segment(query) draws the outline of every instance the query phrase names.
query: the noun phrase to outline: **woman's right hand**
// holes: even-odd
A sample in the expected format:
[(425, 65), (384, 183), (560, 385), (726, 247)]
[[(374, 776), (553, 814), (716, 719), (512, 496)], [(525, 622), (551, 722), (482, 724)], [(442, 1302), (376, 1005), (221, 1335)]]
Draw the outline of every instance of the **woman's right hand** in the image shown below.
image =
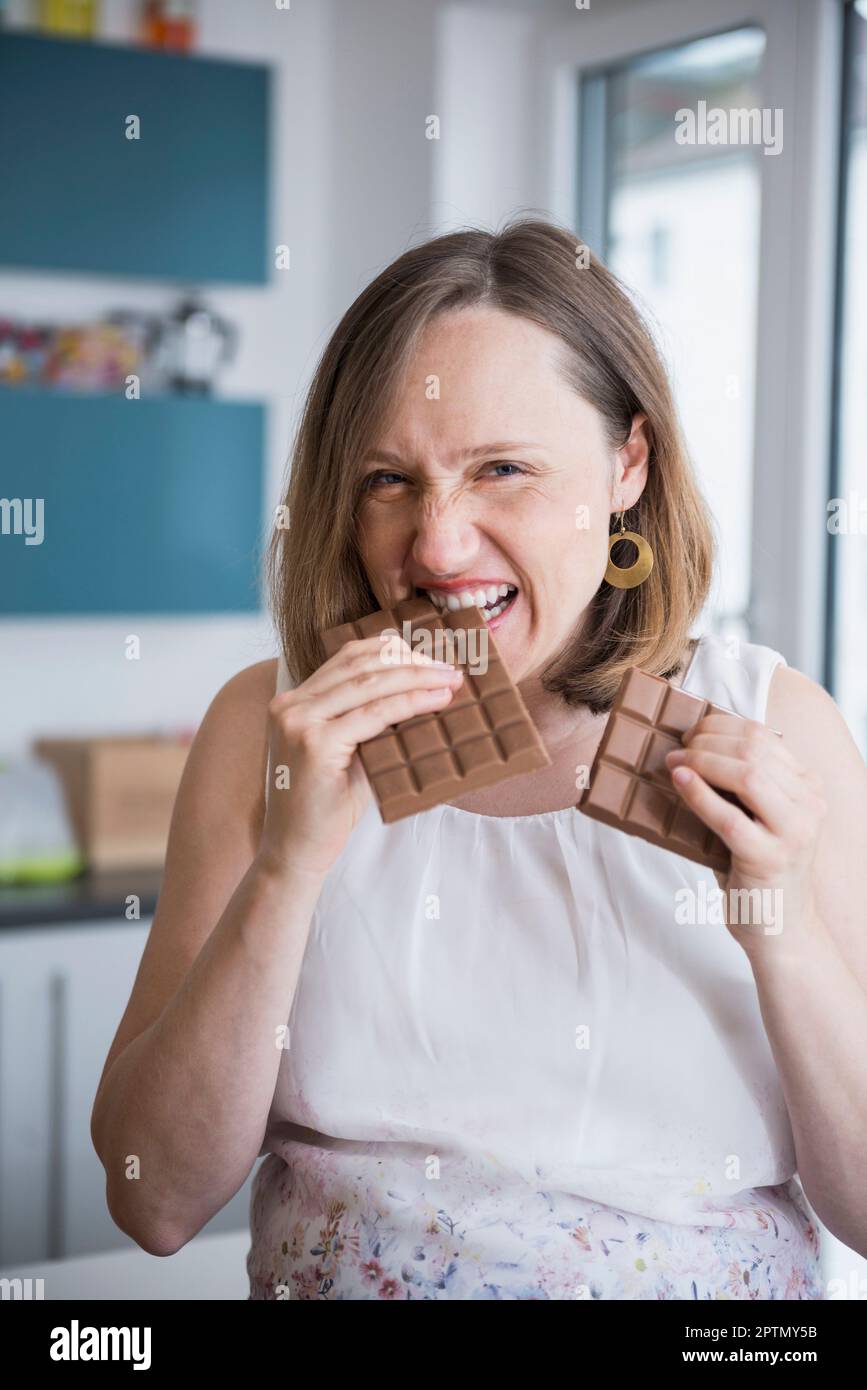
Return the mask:
[(357, 752), (358, 745), (406, 719), (445, 707), (460, 684), (461, 672), (447, 663), (439, 663), (401, 641), (401, 663), (384, 662), (380, 635), (348, 642), (303, 683), (274, 697), (268, 707), (270, 762), (269, 796), (258, 855), (259, 862), (277, 873), (289, 867), (323, 876), (335, 861), (373, 795)]

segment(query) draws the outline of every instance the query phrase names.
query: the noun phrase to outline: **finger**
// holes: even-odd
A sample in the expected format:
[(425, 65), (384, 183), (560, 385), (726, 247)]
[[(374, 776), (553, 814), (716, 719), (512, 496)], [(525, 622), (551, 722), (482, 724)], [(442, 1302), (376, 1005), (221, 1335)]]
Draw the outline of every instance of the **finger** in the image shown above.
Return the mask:
[[(383, 645), (377, 636), (355, 640), (346, 643), (339, 651), (325, 661), (303, 684), (304, 696), (322, 693), (345, 682), (347, 675), (379, 670), (394, 669), (395, 662), (383, 660)], [(400, 639), (406, 663), (434, 669), (448, 669), (451, 663), (436, 661), (420, 649), (414, 649)], [(301, 691), (299, 687), (283, 693), (290, 698)], [(288, 698), (286, 704), (292, 704), (292, 699)]]
[(341, 688), (349, 680), (408, 669), (449, 674), (457, 668), (454, 664), (433, 659), (422, 652), (413, 650), (402, 644), (399, 660), (385, 659), (382, 650), (362, 651), (351, 654), (347, 661), (326, 672), (323, 667), (321, 680), (310, 686), (310, 694), (324, 694)]
[(328, 684), (336, 673), (343, 669), (358, 666), (371, 668), (375, 666), (386, 667), (405, 664), (413, 660), (418, 664), (441, 666), (452, 664), (430, 656), (423, 646), (411, 646), (399, 635), (392, 633), (388, 641), (384, 640), (386, 634), (378, 634), (368, 638), (354, 639), (346, 643), (315, 672), (326, 678), (323, 684)]
[[(766, 730), (764, 734), (742, 730), (718, 730), (704, 729), (704, 720), (682, 735), (682, 746), (690, 748), (698, 746), (729, 753), (734, 756), (772, 758), (803, 774), (805, 769), (778, 737)], [(732, 751), (733, 744), (738, 746)]]
[[(711, 757), (723, 757), (746, 768), (753, 768), (772, 777), (778, 786), (793, 800), (801, 800), (805, 791), (804, 780), (797, 763), (774, 758), (769, 750), (763, 748), (758, 761), (754, 745), (741, 739), (716, 735), (702, 735), (690, 741), (688, 748), (667, 754), (666, 763), (669, 768), (680, 765), (694, 766), (702, 773), (702, 769), (696, 760), (697, 754), (705, 754)], [(706, 763), (707, 771), (702, 774), (712, 783), (716, 780), (711, 771), (711, 763)]]
[[(706, 783), (734, 793), (743, 804), (756, 815), (772, 835), (783, 838), (801, 829), (802, 814), (800, 801), (796, 802), (774, 779), (766, 775), (765, 771), (743, 761), (708, 752), (687, 751), (682, 766), (688, 768)], [(686, 795), (694, 778), (681, 785), (673, 777), (673, 784)], [(724, 798), (718, 798), (726, 804)]]
[(417, 688), (378, 698), (326, 722), (323, 727), (327, 737), (335, 739), (340, 747), (347, 750), (356, 748), (362, 743), (382, 733), (390, 726), (417, 715), (436, 710), (448, 705), (453, 697), (453, 691), (448, 686), (435, 689)]
[(782, 739), (766, 725), (758, 721), (742, 716), (724, 713), (711, 713), (702, 717), (683, 735), (684, 739), (699, 732), (741, 733), (742, 736), (750, 735), (759, 736), (767, 735), (779, 743)]
[(720, 795), (693, 769), (686, 784), (673, 783), (684, 802), (697, 817), (720, 837), (734, 856), (747, 862), (760, 862), (770, 854), (775, 847), (773, 836), (762, 824), (749, 818), (744, 811)]
[(463, 678), (460, 669), (446, 665), (442, 667), (409, 662), (398, 666), (375, 664), (371, 667), (363, 667), (352, 674), (345, 672), (342, 680), (324, 691), (306, 696), (305, 701), (314, 704), (306, 712), (318, 721), (326, 722), (340, 717), (352, 710), (380, 699), (423, 689), (458, 689)]

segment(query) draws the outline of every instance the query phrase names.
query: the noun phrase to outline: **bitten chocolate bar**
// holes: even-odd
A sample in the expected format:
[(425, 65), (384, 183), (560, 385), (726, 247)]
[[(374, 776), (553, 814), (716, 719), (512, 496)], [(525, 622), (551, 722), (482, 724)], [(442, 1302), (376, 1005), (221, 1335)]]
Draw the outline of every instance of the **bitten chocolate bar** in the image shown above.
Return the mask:
[[(353, 622), (325, 630), (322, 637), (327, 659), (349, 640), (393, 632), (436, 659), (445, 660), (461, 668), (464, 678), (445, 707), (405, 720), (358, 746), (360, 759), (370, 782), (384, 823), (389, 823), (514, 776), (550, 765), (549, 757), (518, 690), (504, 666), (482, 612), (477, 607), (441, 612), (425, 599), (411, 599)], [(392, 656), (396, 651), (397, 636), (390, 638)]]
[[(578, 803), (578, 809), (591, 817), (703, 865), (727, 873), (732, 855), (723, 840), (688, 809), (674, 786), (665, 759), (668, 752), (684, 746), (681, 737), (703, 717), (720, 712), (745, 722), (742, 717), (697, 695), (683, 691), (666, 680), (633, 667), (626, 672), (614, 702), (589, 775), (589, 783)], [(722, 797), (731, 801), (752, 818), (752, 812), (731, 792), (715, 788)]]

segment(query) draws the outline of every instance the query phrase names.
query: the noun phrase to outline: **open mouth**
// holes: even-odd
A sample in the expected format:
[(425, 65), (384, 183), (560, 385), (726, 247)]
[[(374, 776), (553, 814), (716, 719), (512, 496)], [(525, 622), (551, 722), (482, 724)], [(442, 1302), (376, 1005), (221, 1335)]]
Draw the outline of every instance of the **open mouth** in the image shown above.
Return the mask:
[(488, 621), (498, 617), (507, 610), (514, 601), (518, 593), (517, 586), (505, 583), (497, 585), (490, 585), (471, 590), (447, 593), (442, 591), (417, 589), (418, 595), (429, 600), (441, 612), (452, 611), (475, 606), (481, 610)]

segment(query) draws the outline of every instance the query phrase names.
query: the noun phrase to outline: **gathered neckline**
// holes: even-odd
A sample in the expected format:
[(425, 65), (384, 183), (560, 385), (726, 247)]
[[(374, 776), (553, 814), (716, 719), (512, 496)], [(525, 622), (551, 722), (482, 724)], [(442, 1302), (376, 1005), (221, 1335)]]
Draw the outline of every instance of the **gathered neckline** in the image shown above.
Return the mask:
[[(444, 802), (422, 814), (430, 814), (430, 811), (437, 810), (442, 813), (449, 812), (479, 821), (510, 824), (556, 819), (578, 813), (577, 798), (575, 803), (564, 808), (520, 815), (512, 815), (502, 816), (470, 811)], [(679, 688), (685, 690), (689, 679), (694, 670), (703, 638), (701, 634), (697, 640)]]

